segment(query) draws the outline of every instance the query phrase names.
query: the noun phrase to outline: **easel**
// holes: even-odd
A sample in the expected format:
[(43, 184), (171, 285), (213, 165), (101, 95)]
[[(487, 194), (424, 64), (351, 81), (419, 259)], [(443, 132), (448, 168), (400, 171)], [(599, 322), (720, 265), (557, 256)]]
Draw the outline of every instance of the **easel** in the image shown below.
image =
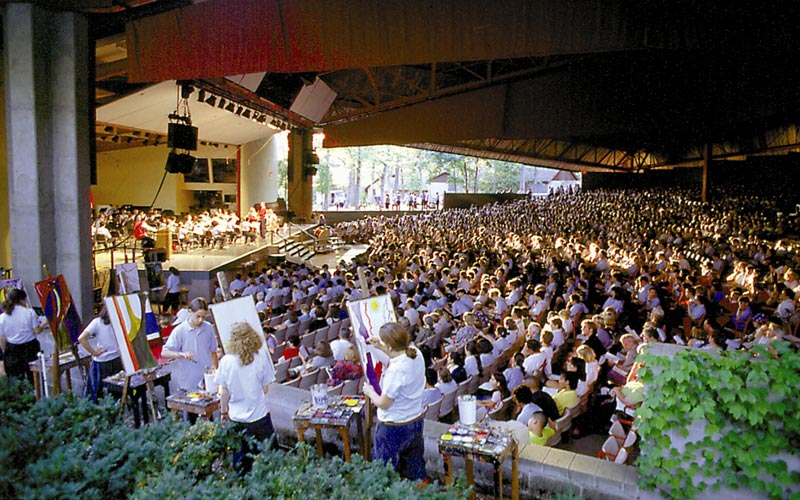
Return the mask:
[[(364, 457), (367, 461), (371, 461), (372, 457), (372, 440), (371, 435), (373, 420), (373, 404), (370, 397), (366, 397), (365, 414), (364, 445), (364, 449), (362, 453)], [(363, 267), (364, 266), (359, 266), (357, 270), (360, 288), (364, 297), (368, 297), (370, 293)]]
[[(83, 382), (85, 386), (87, 382), (87, 369), (85, 365), (81, 363), (78, 348), (76, 343), (72, 343), (67, 351), (61, 351), (58, 344), (58, 332), (53, 330), (53, 324), (48, 325), (55, 343), (55, 348), (52, 357), (52, 367), (53, 395), (57, 395), (61, 393), (61, 381), (60, 377), (61, 373), (60, 360), (61, 353), (70, 352), (73, 356), (78, 367)], [(40, 361), (42, 369), (43, 383), (44, 389), (43, 391), (46, 396), (48, 393), (46, 385), (47, 384), (46, 369), (43, 357)], [(46, 264), (42, 265), (42, 267), (45, 279), (49, 279), (52, 277)], [(72, 387), (70, 374), (67, 372), (66, 377), (67, 385), (67, 389), (71, 391)], [(67, 370), (72, 369), (69, 365)]]
[(153, 400), (154, 386), (154, 380), (157, 378), (158, 366), (155, 367), (140, 370), (131, 374), (126, 374), (123, 384), (120, 402), (120, 416), (123, 415), (127, 401), (128, 391), (130, 386), (131, 378), (138, 375), (142, 377), (145, 384), (145, 389), (147, 405), (154, 422), (158, 419)]

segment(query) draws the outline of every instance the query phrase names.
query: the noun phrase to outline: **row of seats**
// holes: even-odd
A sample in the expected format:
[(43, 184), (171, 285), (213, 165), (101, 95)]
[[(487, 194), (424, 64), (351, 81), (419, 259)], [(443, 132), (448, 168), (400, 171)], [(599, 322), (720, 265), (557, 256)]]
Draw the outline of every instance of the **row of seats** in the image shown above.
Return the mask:
[(626, 432), (622, 424), (618, 421), (614, 421), (609, 431), (609, 436), (602, 446), (598, 454), (598, 458), (603, 458), (607, 460), (622, 464), (626, 463), (629, 457), (631, 448), (636, 444), (638, 438), (636, 430), (633, 426)]
[[(349, 320), (342, 320), (305, 334), (300, 337), (300, 342), (301, 348), (305, 348), (306, 351), (311, 351), (320, 341), (325, 340), (331, 342), (337, 338), (342, 328), (349, 328), (350, 324)], [(275, 336), (278, 343), (272, 357), (274, 362), (277, 363), (282, 359), (283, 352), (287, 345), (287, 337), (276, 332)]]

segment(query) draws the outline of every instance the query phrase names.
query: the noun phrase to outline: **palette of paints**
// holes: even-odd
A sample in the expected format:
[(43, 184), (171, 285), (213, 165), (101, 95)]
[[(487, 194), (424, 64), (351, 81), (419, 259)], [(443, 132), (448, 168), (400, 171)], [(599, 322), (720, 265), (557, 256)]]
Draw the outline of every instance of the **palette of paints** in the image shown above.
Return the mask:
[(438, 441), (441, 452), (456, 455), (471, 455), (478, 456), (483, 455), (489, 458), (499, 456), (506, 450), (510, 443), (511, 437), (506, 434), (500, 433), (486, 425), (480, 424), (467, 426), (460, 424), (451, 425), (447, 431), (441, 435)]

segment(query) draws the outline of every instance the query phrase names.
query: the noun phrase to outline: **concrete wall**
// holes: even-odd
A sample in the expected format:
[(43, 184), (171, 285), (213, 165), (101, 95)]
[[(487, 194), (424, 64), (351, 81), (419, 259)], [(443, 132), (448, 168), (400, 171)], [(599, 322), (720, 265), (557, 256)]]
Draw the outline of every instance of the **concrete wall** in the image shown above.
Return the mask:
[(464, 208), (468, 208), (472, 206), (480, 206), (493, 203), (504, 203), (517, 200), (526, 199), (527, 195), (523, 194), (507, 193), (445, 193), (443, 205), (444, 209)]
[[(638, 489), (638, 473), (635, 467), (616, 464), (606, 461), (553, 448), (531, 445), (521, 451), (519, 465), (520, 498), (540, 498), (540, 491), (559, 492), (569, 492), (589, 500), (606, 500), (655, 499), (661, 497)], [(297, 436), (291, 418), (300, 403), (310, 399), (310, 392), (273, 383), (268, 394), (272, 419), (281, 444), (292, 445), (297, 442)], [(425, 456), (429, 478), (441, 481), (444, 475), (442, 458), (438, 451), (437, 439), (447, 429), (448, 425), (437, 422), (425, 421)], [(493, 472), (490, 464), (474, 463), (475, 480), (479, 490), (493, 491)], [(342, 453), (342, 441), (338, 432), (324, 431), (323, 435), (323, 446), (327, 453)], [(507, 460), (503, 465), (504, 497), (510, 497), (511, 460)], [(453, 458), (454, 472), (463, 474), (463, 460)], [(355, 425), (351, 431), (351, 450), (357, 451)], [(315, 431), (306, 431), (305, 440), (314, 443)]]
[[(10, 228), (8, 197), (8, 170), (6, 140), (6, 125), (5, 120), (0, 120), (0, 193), (5, 193), (1, 201), (0, 199), (0, 265), (7, 268), (11, 266), (11, 251)], [(6, 107), (5, 98), (5, 84), (2, 77), (0, 77), (0, 116), (5, 116)]]

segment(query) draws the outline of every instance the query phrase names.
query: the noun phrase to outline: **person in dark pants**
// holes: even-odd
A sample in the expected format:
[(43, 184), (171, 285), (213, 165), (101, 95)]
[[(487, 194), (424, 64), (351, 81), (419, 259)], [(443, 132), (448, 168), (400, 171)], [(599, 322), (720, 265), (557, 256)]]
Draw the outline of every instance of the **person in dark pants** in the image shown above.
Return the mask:
[(380, 341), (374, 344), (391, 358), (391, 362), (384, 372), (380, 385), (380, 393), (368, 382), (364, 383), (363, 393), (377, 406), (378, 422), (374, 439), (373, 456), (376, 461), (390, 462), (402, 477), (412, 480), (426, 480), (426, 473), (424, 455), (423, 419), (424, 411), (423, 403), (425, 383), (425, 363), (418, 349), (410, 344), (410, 338), (407, 330), (401, 323), (386, 323), (379, 330)]
[(169, 269), (169, 275), (166, 281), (166, 289), (167, 289), (163, 304), (163, 313), (168, 314), (166, 313), (176, 314), (180, 306), (179, 300), (180, 294), (180, 271), (172, 265)]
[[(275, 381), (274, 367), (268, 358), (268, 351), (260, 337), (246, 321), (232, 324), (228, 351), (220, 361), (215, 380), (219, 387), (220, 399), (220, 411), (222, 419), (233, 422), (237, 430), (259, 442), (269, 439), (275, 434), (266, 398), (270, 383)], [(245, 474), (251, 469), (253, 461), (251, 443), (246, 439), (241, 448), (234, 455), (234, 468), (240, 473)], [(269, 446), (276, 446), (273, 439)]]
[(106, 307), (104, 304), (98, 316), (90, 322), (78, 338), (79, 343), (91, 354), (92, 360), (89, 370), (88, 382), (86, 388), (86, 395), (94, 401), (103, 396), (103, 379), (116, 374), (123, 370), (119, 349)]
[(27, 295), (24, 290), (12, 289), (7, 293), (7, 299), (2, 305), (3, 314), (0, 315), (0, 348), (3, 352), (6, 372), (8, 376), (27, 380), (33, 383), (33, 375), (28, 366), (29, 362), (36, 360), (40, 349), (40, 345), (36, 337), (46, 326), (46, 321), (40, 322), (35, 312), (27, 306)]

